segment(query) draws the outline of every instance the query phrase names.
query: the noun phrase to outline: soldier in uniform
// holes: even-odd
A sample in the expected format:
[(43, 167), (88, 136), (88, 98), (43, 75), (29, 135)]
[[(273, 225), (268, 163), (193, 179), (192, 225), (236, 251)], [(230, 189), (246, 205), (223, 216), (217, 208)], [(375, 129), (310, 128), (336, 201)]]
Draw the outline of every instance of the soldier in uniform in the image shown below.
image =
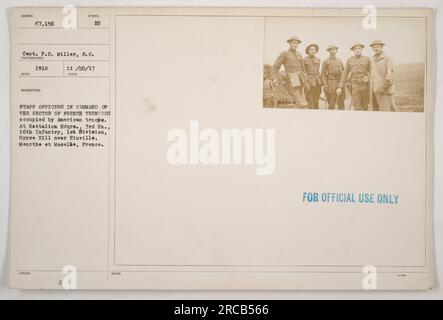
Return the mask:
[(345, 68), (339, 87), (337, 90), (337, 95), (345, 94), (343, 89), (345, 86), (347, 81), (349, 81), (351, 86), (352, 103), (355, 110), (363, 110), (367, 112), (370, 100), (370, 82), (371, 62), (371, 58), (361, 55), (365, 46), (359, 43), (355, 43), (351, 48), (355, 55), (348, 59)]
[(340, 110), (344, 110), (345, 93), (337, 96), (337, 90), (339, 86), (344, 70), (344, 65), (341, 59), (337, 58), (336, 55), (339, 48), (335, 45), (329, 45), (327, 50), (331, 56), (325, 60), (322, 65), (322, 72), (321, 72), (325, 95), (326, 95), (328, 104), (328, 108), (335, 111), (336, 107)]
[(282, 52), (278, 57), (273, 65), (272, 72), (273, 86), (278, 81), (279, 73), (281, 66), (283, 65), (286, 72), (286, 86), (293, 103), (295, 103), (297, 108), (306, 108), (307, 105), (304, 93), (304, 88), (306, 85), (306, 77), (303, 63), (303, 59), (301, 55), (297, 50), (301, 42), (299, 38), (294, 36), (287, 40), (290, 49)]
[(272, 102), (273, 94), (273, 90), (271, 76), (271, 71), (272, 67), (269, 65), (265, 65), (264, 69), (263, 90), (263, 106), (266, 107), (272, 107), (273, 105), (273, 100)]
[(320, 72), (321, 60), (316, 56), (319, 50), (319, 46), (316, 44), (312, 44), (307, 47), (305, 51), (308, 56), (303, 59), (304, 68), (306, 73), (307, 82), (306, 91), (306, 96), (307, 104), (309, 109), (319, 109), (319, 101), (321, 93), (322, 81)]
[(380, 40), (376, 40), (372, 42), (371, 46), (375, 54), (372, 59), (371, 84), (371, 99), (374, 112), (375, 111), (395, 111), (394, 92), (395, 94), (394, 73), (394, 64), (392, 58), (383, 51), (385, 44)]

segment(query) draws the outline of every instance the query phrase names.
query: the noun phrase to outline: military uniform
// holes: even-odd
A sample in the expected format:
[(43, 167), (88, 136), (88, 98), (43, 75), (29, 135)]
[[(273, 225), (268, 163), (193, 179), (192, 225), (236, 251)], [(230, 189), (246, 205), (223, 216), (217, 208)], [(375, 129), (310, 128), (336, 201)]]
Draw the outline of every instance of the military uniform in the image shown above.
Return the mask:
[(266, 107), (272, 107), (272, 83), (270, 79), (264, 79), (263, 84), (263, 106)]
[(278, 79), (279, 71), (282, 65), (283, 65), (286, 72), (286, 84), (288, 92), (292, 99), (296, 104), (297, 107), (306, 107), (307, 103), (304, 94), (304, 87), (306, 83), (304, 66), (303, 63), (303, 59), (300, 53), (292, 49), (282, 52), (274, 63), (272, 70), (272, 80)]
[(306, 98), (309, 109), (319, 109), (319, 101), (321, 93), (322, 81), (320, 71), (321, 60), (316, 57), (312, 57), (308, 56), (303, 59), (304, 67), (306, 74), (308, 89), (306, 92)]
[[(376, 55), (372, 58), (371, 83), (371, 99), (374, 112), (375, 111), (395, 111), (395, 105), (394, 96), (395, 92), (394, 73), (394, 64), (392, 58), (384, 53), (380, 53), (382, 54)], [(377, 44), (383, 46), (385, 45), (381, 40), (376, 40), (370, 45), (373, 46)]]
[(339, 88), (341, 79), (344, 71), (344, 66), (342, 60), (335, 58), (330, 57), (324, 60), (322, 67), (322, 80), (325, 87), (325, 93), (327, 97), (328, 105), (328, 109), (334, 110), (337, 106), (339, 110), (344, 110), (345, 93), (339, 96), (337, 94), (337, 89)]
[[(351, 85), (352, 103), (355, 110), (362, 110), (367, 111), (369, 106), (370, 98), (370, 88), (369, 84), (371, 67), (371, 60), (369, 57), (363, 56), (358, 57), (354, 56), (349, 58), (346, 64), (344, 72), (339, 86), (342, 90), (348, 80), (348, 78)], [(344, 95), (344, 92), (341, 93)]]

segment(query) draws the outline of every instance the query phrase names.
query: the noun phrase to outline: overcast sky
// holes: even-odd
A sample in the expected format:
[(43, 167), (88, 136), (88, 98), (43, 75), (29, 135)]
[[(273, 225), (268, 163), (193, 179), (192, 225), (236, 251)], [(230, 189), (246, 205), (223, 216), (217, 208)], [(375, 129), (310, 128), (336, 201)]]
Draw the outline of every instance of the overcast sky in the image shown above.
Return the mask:
[[(286, 41), (290, 36), (295, 35), (301, 38), (302, 42), (299, 50), (304, 56), (306, 46), (311, 43), (317, 43), (320, 47), (319, 56), (322, 60), (328, 56), (326, 49), (329, 44), (333, 43), (340, 47), (338, 56), (345, 61), (352, 53), (349, 48), (356, 40), (368, 45), (375, 39), (382, 39), (387, 45), (384, 50), (393, 57), (396, 64), (407, 63), (424, 63), (426, 58), (426, 20), (421, 18), (378, 18), (377, 30), (367, 30), (362, 27), (362, 18), (348, 17), (333, 18), (315, 17), (291, 17), (289, 18), (265, 18), (265, 51), (264, 55), (265, 63), (272, 64), (280, 52), (289, 49)], [(364, 51), (364, 55), (373, 56), (371, 48), (367, 46)]]

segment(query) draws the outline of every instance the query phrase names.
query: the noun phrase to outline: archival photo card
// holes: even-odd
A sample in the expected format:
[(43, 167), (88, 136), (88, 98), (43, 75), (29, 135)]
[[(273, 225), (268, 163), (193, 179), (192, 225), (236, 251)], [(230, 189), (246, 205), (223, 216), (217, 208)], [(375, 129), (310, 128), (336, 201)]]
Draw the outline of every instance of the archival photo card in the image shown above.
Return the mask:
[(427, 290), (433, 286), (432, 205), (433, 152), (432, 131), (435, 85), (434, 17), (430, 9), (385, 9), (371, 7), (348, 9), (276, 8), (180, 8), (68, 7), (19, 7), (11, 9), (11, 190), (10, 287), (21, 289), (101, 289), (348, 290)]

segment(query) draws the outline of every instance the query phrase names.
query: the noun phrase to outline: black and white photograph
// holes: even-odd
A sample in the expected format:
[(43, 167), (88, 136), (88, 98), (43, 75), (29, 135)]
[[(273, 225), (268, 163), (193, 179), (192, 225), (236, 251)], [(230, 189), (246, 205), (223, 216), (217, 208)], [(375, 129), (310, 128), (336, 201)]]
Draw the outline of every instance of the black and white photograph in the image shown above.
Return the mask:
[(265, 19), (265, 43), (263, 79), (263, 108), (285, 108), (310, 109), (399, 112), (423, 112), (425, 96), (426, 44), (426, 18), (389, 18), (385, 17), (371, 20), (360, 17), (283, 17)]

